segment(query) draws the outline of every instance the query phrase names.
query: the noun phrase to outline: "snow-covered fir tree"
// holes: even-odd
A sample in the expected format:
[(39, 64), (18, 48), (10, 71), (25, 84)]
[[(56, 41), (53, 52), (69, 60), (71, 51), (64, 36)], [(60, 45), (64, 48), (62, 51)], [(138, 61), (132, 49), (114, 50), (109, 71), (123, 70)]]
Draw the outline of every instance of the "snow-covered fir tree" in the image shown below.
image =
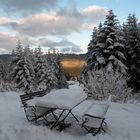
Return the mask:
[[(111, 76), (110, 79), (113, 79), (113, 74), (120, 73), (120, 75), (127, 75), (127, 71), (128, 69), (125, 63), (126, 59), (125, 54), (125, 46), (124, 44), (125, 40), (123, 36), (122, 30), (119, 25), (118, 23), (119, 23), (114, 14), (112, 10), (110, 10), (108, 15), (107, 15), (104, 23), (102, 27), (101, 23), (96, 31), (95, 29), (92, 36), (92, 39), (89, 44), (88, 47), (88, 53), (87, 65), (83, 71), (81, 75), (81, 79), (85, 86), (90, 89), (91, 87), (92, 89), (92, 83), (97, 80), (96, 76), (98, 76), (95, 74), (99, 72), (97, 71), (104, 71), (105, 74), (103, 76), (101, 73), (100, 78), (100, 79), (104, 79), (104, 76), (108, 76), (105, 78), (109, 77), (108, 74)], [(97, 89), (99, 87), (96, 85), (103, 83), (100, 81), (98, 81), (95, 85)], [(105, 97), (104, 95), (99, 92), (99, 96)], [(89, 75), (90, 70), (92, 73), (92, 75)], [(116, 80), (118, 79), (119, 82), (119, 78), (116, 76), (117, 77)], [(92, 92), (94, 92), (93, 89)], [(109, 85), (112, 86), (114, 85)], [(92, 77), (92, 81), (91, 79)]]
[(6, 77), (5, 79), (6, 75), (6, 69), (3, 61), (0, 61), (0, 82), (3, 81), (5, 81)]
[(14, 55), (12, 56), (16, 55), (16, 53), (14, 49), (13, 49), (11, 53), (11, 55)]
[(35, 68), (37, 83), (37, 90), (44, 90), (48, 91), (57, 87), (57, 83), (58, 83), (57, 79), (52, 71), (52, 67), (51, 66), (48, 62), (44, 60), (42, 56), (38, 56), (36, 62), (36, 68)]
[(35, 56), (39, 55), (36, 53), (38, 52), (37, 48), (35, 48), (33, 53), (34, 53)]
[(23, 48), (20, 40), (18, 40), (16, 47), (15, 54), (19, 56), (22, 56), (23, 54)]
[(96, 27), (93, 29), (92, 38), (92, 39), (88, 45), (88, 51), (86, 57), (88, 67), (90, 68), (94, 67), (91, 65), (94, 65), (93, 60), (94, 60), (94, 56), (96, 55), (94, 55), (97, 42), (97, 33), (98, 31)]
[(28, 45), (24, 47), (24, 51), (23, 54), (24, 56), (28, 56), (28, 57), (34, 54), (32, 54), (32, 53), (29, 45)]
[(95, 66), (96, 61), (96, 57), (99, 53), (98, 49), (99, 50), (96, 46), (97, 42), (97, 36), (99, 36), (99, 32), (100, 34), (102, 28), (102, 24), (100, 22), (98, 29), (95, 27), (94, 28), (91, 37), (92, 35), (92, 40), (91, 38), (89, 45), (88, 43), (88, 48), (87, 48), (88, 50), (86, 54), (86, 63), (87, 63), (86, 67), (84, 67), (81, 71), (80, 77), (80, 81), (79, 82), (84, 84), (86, 87), (86, 83), (88, 83), (88, 71), (93, 69)]
[(16, 64), (14, 68), (14, 70), (12, 74), (13, 78), (13, 80), (16, 84), (16, 88), (20, 89), (27, 92), (33, 91), (34, 83), (34, 71), (31, 63), (29, 63), (28, 59), (24, 56), (22, 57), (20, 57)]
[(24, 53), (22, 45), (20, 41), (21, 40), (18, 40), (16, 46), (15, 50), (12, 51), (13, 57), (11, 66), (12, 64), (14, 68), (14, 65), (16, 65), (18, 61), (22, 58), (24, 54), (23, 55), (23, 51)]
[(28, 58), (29, 63), (31, 63), (34, 68), (35, 64), (35, 57), (33, 51), (30, 47), (29, 45), (28, 45), (24, 47), (23, 55), (26, 56), (27, 60)]
[(43, 54), (42, 49), (39, 45), (36, 49), (35, 47), (34, 54), (36, 56), (41, 56)]
[(98, 53), (95, 54), (96, 61), (95, 66), (96, 67), (100, 69), (102, 67), (106, 67), (106, 70), (109, 71), (113, 69), (114, 71), (118, 71), (121, 73), (126, 74), (127, 72), (127, 68), (125, 64), (126, 59), (124, 53), (125, 48), (124, 44), (124, 40), (123, 35), (120, 30), (118, 25), (118, 21), (112, 10), (110, 10), (108, 15), (106, 17), (106, 21), (105, 19), (104, 25), (100, 30), (98, 37), (98, 41), (96, 45), (97, 51)]
[(6, 62), (2, 60), (0, 62), (0, 91), (5, 91), (14, 90), (15, 86), (13, 82), (12, 84), (12, 81), (10, 73), (12, 69), (12, 68), (9, 62)]
[(5, 85), (7, 75), (6, 68), (3, 61), (0, 61), (0, 91), (3, 91), (4, 89), (4, 83)]
[(119, 23), (114, 14), (112, 10), (110, 10), (108, 16), (107, 14), (106, 19), (103, 25), (100, 22), (98, 29), (95, 28), (93, 31), (92, 38), (88, 46), (87, 58), (86, 56), (87, 65), (83, 71), (82, 72), (83, 75), (80, 77), (87, 79), (86, 81), (88, 80), (87, 72), (90, 70), (95, 69), (101, 69), (105, 68), (107, 72), (112, 71), (118, 71), (123, 74), (127, 74), (127, 71), (128, 69), (126, 65), (125, 48), (125, 39), (124, 39), (122, 30), (118, 24)]
[(138, 22), (136, 17), (135, 14), (131, 15), (130, 13), (127, 19), (127, 22), (123, 25), (125, 39), (127, 40), (126, 43), (126, 48), (127, 60), (127, 64), (129, 69), (128, 70), (129, 76), (130, 74), (130, 79), (129, 83), (134, 89), (139, 90), (140, 88), (140, 32)]
[(52, 56), (51, 59), (51, 63), (53, 72), (58, 81), (57, 87), (60, 88), (68, 88), (68, 85), (66, 77), (62, 68), (60, 64), (59, 56)]

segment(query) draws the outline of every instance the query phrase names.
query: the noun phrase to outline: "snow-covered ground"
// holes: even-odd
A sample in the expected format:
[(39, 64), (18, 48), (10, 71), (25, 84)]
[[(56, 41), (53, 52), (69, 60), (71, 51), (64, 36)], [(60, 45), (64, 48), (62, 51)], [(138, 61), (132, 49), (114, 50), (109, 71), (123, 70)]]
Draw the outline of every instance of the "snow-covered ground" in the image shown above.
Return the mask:
[[(140, 140), (140, 105), (138, 104), (123, 104), (123, 105), (116, 103), (112, 103), (111, 106), (108, 111), (106, 117), (106, 121), (108, 125), (107, 132), (103, 134), (101, 133), (94, 137), (90, 134), (86, 134), (84, 130), (78, 126), (73, 127), (68, 129), (65, 131), (61, 132), (54, 130), (50, 130), (49, 128), (42, 126), (36, 126), (30, 123), (26, 120), (24, 112), (22, 107), (21, 106), (19, 95), (18, 93), (10, 92), (3, 92), (5, 93), (0, 93), (0, 140), (67, 140), (119, 140)], [(71, 90), (75, 88), (75, 90), (81, 89), (80, 88), (77, 83), (76, 85), (71, 84), (70, 89)]]

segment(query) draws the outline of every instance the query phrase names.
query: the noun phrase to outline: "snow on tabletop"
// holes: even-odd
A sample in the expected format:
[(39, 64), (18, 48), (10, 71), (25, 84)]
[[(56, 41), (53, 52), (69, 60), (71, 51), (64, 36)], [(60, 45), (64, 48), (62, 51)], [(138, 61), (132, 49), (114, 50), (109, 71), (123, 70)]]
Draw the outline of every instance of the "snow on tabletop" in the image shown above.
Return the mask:
[(49, 108), (56, 108), (69, 110), (76, 106), (77, 105), (82, 101), (87, 98), (87, 95), (82, 89), (78, 88), (77, 89), (73, 86), (74, 87), (70, 90), (68, 89), (64, 89), (54, 90), (52, 91), (48, 94), (40, 98), (35, 98), (35, 99), (28, 102), (30, 104), (35, 104), (37, 106), (41, 106)]

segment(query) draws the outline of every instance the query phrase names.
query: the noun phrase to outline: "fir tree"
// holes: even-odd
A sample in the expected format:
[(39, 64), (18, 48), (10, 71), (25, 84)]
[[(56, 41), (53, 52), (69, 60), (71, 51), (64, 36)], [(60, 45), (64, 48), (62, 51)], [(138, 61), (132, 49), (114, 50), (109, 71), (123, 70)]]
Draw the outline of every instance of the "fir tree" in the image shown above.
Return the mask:
[(89, 49), (88, 51), (90, 54), (90, 61), (91, 59), (90, 65), (88, 61), (88, 66), (91, 65), (92, 69), (100, 69), (106, 67), (106, 70), (109, 71), (118, 71), (125, 74), (127, 73), (127, 68), (125, 64), (125, 60), (126, 60), (124, 52), (125, 49), (124, 44), (124, 40), (123, 35), (118, 25), (118, 21), (112, 10), (110, 10), (108, 16), (107, 14), (106, 19), (103, 26), (100, 25), (98, 29), (98, 31), (94, 31), (94, 36), (93, 36), (88, 48)]
[(13, 90), (15, 85), (12, 83), (11, 77), (10, 73), (12, 69), (10, 63), (9, 62), (1, 61), (0, 62), (0, 91), (6, 91)]
[(22, 56), (23, 54), (23, 48), (21, 43), (19, 39), (16, 46), (16, 49), (15, 54), (18, 56)]
[(124, 25), (124, 34), (126, 41), (127, 39), (126, 46), (127, 60), (127, 64), (129, 69), (128, 72), (131, 77), (129, 83), (133, 88), (139, 90), (140, 88), (140, 36), (139, 27), (136, 16), (134, 15), (136, 14), (131, 15), (130, 13), (127, 19), (127, 21)]
[(94, 57), (93, 53), (96, 51), (94, 50), (97, 43), (97, 33), (98, 31), (96, 27), (93, 29), (92, 38), (92, 39), (88, 45), (88, 51), (86, 56), (87, 64), (89, 67), (92, 67), (92, 65), (94, 58), (92, 57)]
[[(82, 74), (81, 75), (81, 79), (83, 84), (89, 89), (93, 89), (93, 86), (95, 85), (94, 89), (98, 88), (98, 85), (102, 85), (102, 81), (104, 78), (104, 82), (110, 75), (110, 79), (113, 79), (113, 74), (119, 73), (121, 75), (127, 75), (127, 68), (125, 63), (126, 59), (125, 54), (125, 47), (124, 42), (125, 42), (122, 31), (118, 23), (119, 23), (114, 14), (112, 10), (110, 10), (108, 15), (107, 15), (104, 23), (102, 27), (101, 23), (96, 31), (95, 29), (92, 36), (92, 39), (89, 44), (88, 50), (87, 65)], [(101, 73), (98, 83), (93, 85), (92, 84), (94, 80), (94, 83), (97, 79), (97, 75), (95, 74), (99, 72), (97, 71), (106, 73), (103, 76)], [(103, 95), (99, 90), (98, 93), (101, 98), (103, 98), (109, 95)], [(119, 77), (117, 78), (116, 76), (115, 81), (117, 83), (119, 81)], [(112, 85), (113, 87), (113, 83), (109, 83), (111, 87)], [(93, 93), (91, 94), (94, 94), (94, 90), (92, 90)], [(92, 73), (92, 75), (88, 74), (91, 73)], [(94, 72), (95, 70), (96, 72), (96, 73)], [(92, 78), (92, 82), (91, 80)]]
[(14, 48), (11, 53), (13, 56), (16, 55)]
[(35, 56), (33, 54), (33, 50), (31, 50), (29, 45), (28, 45), (24, 47), (24, 50), (23, 55), (26, 56), (27, 60), (28, 58), (29, 63), (31, 63), (34, 68), (35, 64)]
[(24, 47), (24, 53), (23, 51), (24, 56), (30, 57), (32, 54), (31, 53), (30, 46), (28, 45)]
[(38, 86), (38, 90), (46, 90), (48, 91), (57, 87), (57, 79), (54, 74), (53, 75), (52, 69), (48, 62), (47, 62), (44, 60), (43, 59), (41, 56), (38, 56), (37, 58), (35, 71), (36, 73), (36, 77)]
[(16, 87), (27, 92), (29, 92), (33, 90), (32, 87), (33, 89), (34, 82), (33, 84), (34, 80), (34, 71), (32, 66), (29, 62), (26, 57), (21, 57), (18, 61), (15, 67), (14, 66), (14, 70), (12, 74), (13, 75), (13, 79), (17, 86)]
[(20, 40), (18, 40), (15, 51), (14, 52), (14, 56), (12, 62), (13, 66), (17, 64), (17, 63), (23, 56), (23, 48), (21, 43)]
[(36, 56), (41, 56), (43, 54), (42, 49), (39, 45), (36, 49), (35, 47), (34, 54)]
[(58, 56), (54, 56), (52, 57), (51, 58), (51, 63), (53, 72), (58, 81), (57, 86), (59, 88), (68, 88), (68, 84), (67, 83), (66, 77), (62, 68), (60, 64), (60, 61)]
[(38, 51), (36, 47), (34, 50), (34, 55), (37, 56), (38, 55)]
[(96, 56), (100, 55), (99, 54), (99, 50), (96, 46), (98, 40), (99, 42), (98, 38), (99, 40), (99, 33), (100, 33), (102, 29), (102, 25), (100, 22), (98, 29), (96, 27), (94, 28), (91, 36), (92, 36), (92, 40), (91, 38), (89, 45), (88, 43), (88, 48), (87, 48), (88, 50), (86, 54), (86, 58), (87, 66), (83, 68), (80, 75), (81, 75), (80, 80), (80, 82), (84, 81), (83, 85), (84, 84), (85, 85), (88, 81), (88, 71), (93, 69), (96, 65), (97, 63)]
[(39, 45), (37, 49), (38, 49), (38, 54), (39, 56), (43, 54), (42, 49)]

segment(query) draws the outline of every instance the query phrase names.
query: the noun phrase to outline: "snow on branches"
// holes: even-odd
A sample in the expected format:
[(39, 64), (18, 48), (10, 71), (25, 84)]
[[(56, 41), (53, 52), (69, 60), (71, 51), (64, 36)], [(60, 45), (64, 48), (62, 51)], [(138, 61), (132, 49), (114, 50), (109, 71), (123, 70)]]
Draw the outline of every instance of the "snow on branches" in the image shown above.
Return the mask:
[(131, 92), (132, 92), (131, 88), (128, 88), (127, 83), (128, 82), (126, 82), (128, 78), (124, 76), (117, 72), (106, 72), (105, 68), (104, 70), (96, 70), (88, 71), (88, 82), (86, 82), (86, 86), (90, 92), (92, 97), (93, 98), (97, 100), (101, 100), (109, 96), (109, 95), (113, 95), (115, 101), (120, 101), (125, 102), (131, 99)]

